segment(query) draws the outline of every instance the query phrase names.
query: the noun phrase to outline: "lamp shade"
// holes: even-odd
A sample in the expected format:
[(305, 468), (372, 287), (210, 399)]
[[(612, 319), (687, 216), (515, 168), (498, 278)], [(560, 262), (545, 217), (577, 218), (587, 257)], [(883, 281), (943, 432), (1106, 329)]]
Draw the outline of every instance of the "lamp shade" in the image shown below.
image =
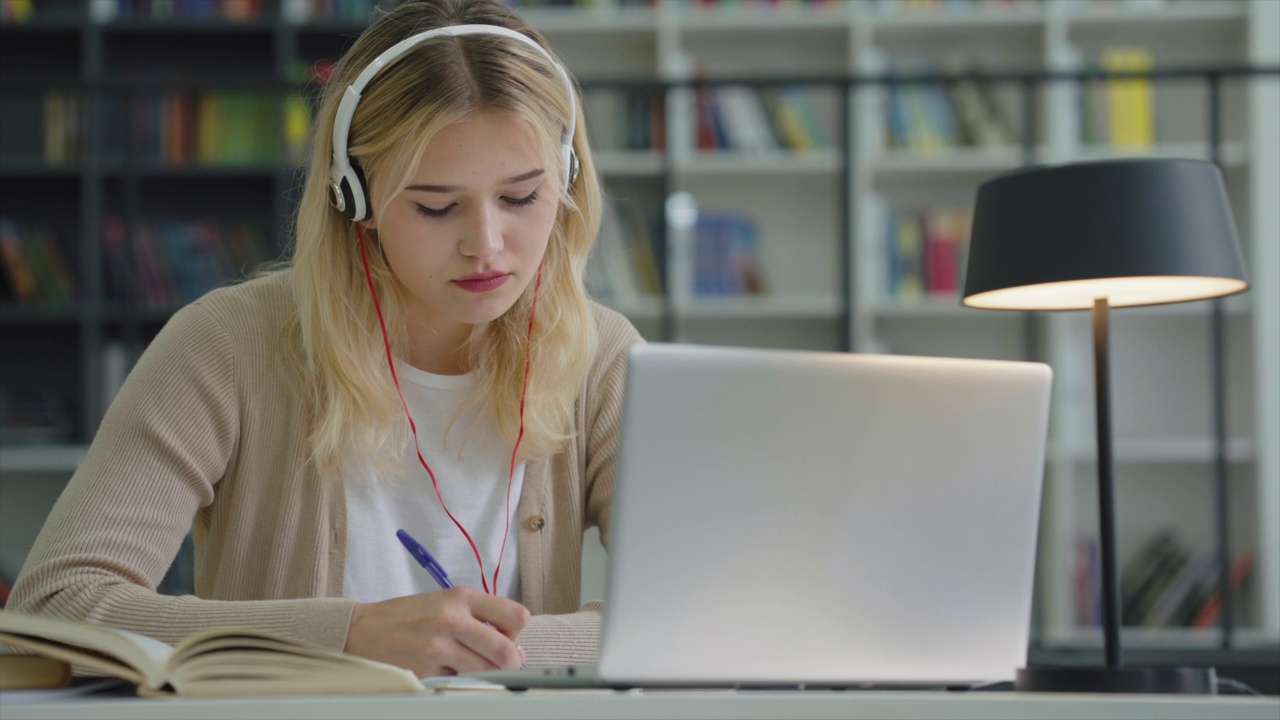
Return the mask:
[(981, 184), (977, 194), (962, 303), (969, 307), (1017, 310), (1067, 310), (1092, 308), (1096, 298), (1106, 298), (1112, 307), (1170, 303), (1224, 296), (1247, 290), (1240, 248), (1221, 173), (1214, 163), (1191, 159), (1141, 158), (1030, 167), (1004, 174)]

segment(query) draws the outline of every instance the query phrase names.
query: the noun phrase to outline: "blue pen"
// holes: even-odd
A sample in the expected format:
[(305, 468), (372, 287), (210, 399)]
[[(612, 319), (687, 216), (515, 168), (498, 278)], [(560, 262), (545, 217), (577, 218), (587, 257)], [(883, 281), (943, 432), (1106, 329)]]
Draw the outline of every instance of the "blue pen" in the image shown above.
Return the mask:
[[(395, 534), (402, 544), (421, 566), (429, 572), (442, 589), (451, 589), (453, 585), (444, 569), (424, 547), (402, 528)], [(525, 664), (521, 663), (521, 669), (525, 669)]]
[(453, 586), (444, 569), (425, 548), (405, 530), (401, 529), (396, 532), (397, 537), (407, 550), (423, 568), (427, 570), (442, 589), (451, 589)]

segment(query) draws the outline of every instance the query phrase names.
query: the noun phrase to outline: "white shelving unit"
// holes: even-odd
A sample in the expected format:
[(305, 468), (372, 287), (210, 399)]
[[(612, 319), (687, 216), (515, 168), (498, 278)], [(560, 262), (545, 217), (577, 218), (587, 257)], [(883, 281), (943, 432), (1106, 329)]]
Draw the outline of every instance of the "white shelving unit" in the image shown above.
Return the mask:
[[(990, 148), (957, 148), (929, 157), (886, 145), (886, 92), (880, 85), (861, 85), (846, 98), (829, 89), (810, 92), (831, 148), (812, 153), (705, 152), (695, 149), (692, 92), (674, 89), (666, 94), (666, 147), (662, 152), (602, 149), (600, 165), (611, 193), (626, 194), (631, 184), (669, 182), (668, 191), (689, 193), (703, 212), (727, 209), (750, 214), (758, 225), (764, 295), (714, 298), (692, 296), (685, 252), (689, 231), (667, 225), (674, 337), (689, 342), (1021, 359), (1028, 353), (1027, 328), (1034, 328), (1034, 356), (1054, 366), (1055, 386), (1038, 580), (1042, 637), (1055, 644), (1101, 646), (1096, 632), (1075, 626), (1073, 553), (1076, 538), (1097, 532), (1090, 320), (1087, 313), (1027, 315), (964, 309), (954, 297), (902, 302), (886, 297), (883, 279), (885, 214), (889, 209), (947, 205), (968, 207), (980, 182), (1026, 162), (1021, 144)], [(771, 11), (758, 5), (706, 9), (679, 2), (659, 2), (655, 8), (620, 7), (607, 1), (587, 10), (526, 12), (581, 78), (675, 81), (690, 79), (698, 66), (712, 79), (867, 76), (930, 69), (962, 50), (988, 71), (1076, 71), (1095, 66), (1104, 47), (1144, 45), (1158, 68), (1276, 64), (1280, 57), (1280, 2), (1173, 0), (1157, 5), (1051, 0), (998, 8), (979, 4), (965, 12), (908, 12), (895, 3), (854, 2)], [(1237, 606), (1237, 645), (1280, 641), (1280, 202), (1280, 139), (1274, 129), (1280, 110), (1280, 79), (1224, 81), (1221, 157), (1250, 275), (1251, 293), (1226, 301), (1231, 548), (1254, 550), (1257, 565)], [(1213, 547), (1213, 448), (1211, 423), (1209, 302), (1115, 312), (1111, 337), (1121, 562), (1153, 531), (1172, 525), (1182, 541), (1199, 548)], [(1207, 93), (1202, 80), (1168, 80), (1155, 83), (1157, 144), (1129, 152), (1081, 142), (1079, 94), (1071, 82), (1052, 82), (1037, 88), (1034, 161), (1051, 163), (1135, 155), (1209, 159)], [(1213, 631), (1145, 630), (1135, 635), (1140, 645), (1200, 647), (1215, 644)], [(649, 338), (662, 338), (664, 305), (656, 297), (618, 303)], [(1021, 88), (1011, 82), (997, 87), (996, 99), (1022, 137)], [(847, 101), (850, 147), (839, 148), (841, 103)], [(840, 259), (849, 258), (850, 296), (842, 298)], [(840, 197), (847, 162), (852, 190), (845, 204)]]

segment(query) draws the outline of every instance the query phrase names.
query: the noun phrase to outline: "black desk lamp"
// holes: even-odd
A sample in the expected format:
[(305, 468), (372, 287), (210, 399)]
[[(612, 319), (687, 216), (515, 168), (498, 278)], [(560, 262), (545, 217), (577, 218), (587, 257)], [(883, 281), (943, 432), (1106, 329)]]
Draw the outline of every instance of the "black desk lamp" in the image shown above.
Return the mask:
[(1106, 667), (1029, 667), (1018, 671), (1017, 690), (1043, 691), (1214, 693), (1213, 668), (1124, 668), (1121, 661), (1119, 589), (1117, 580), (1108, 356), (1109, 308), (1183, 302), (1231, 295), (1247, 289), (1240, 248), (1221, 174), (1215, 164), (1198, 160), (1142, 158), (1032, 167), (1004, 174), (981, 185), (977, 193), (963, 301), (968, 307), (1024, 311), (1093, 309), (1103, 625)]

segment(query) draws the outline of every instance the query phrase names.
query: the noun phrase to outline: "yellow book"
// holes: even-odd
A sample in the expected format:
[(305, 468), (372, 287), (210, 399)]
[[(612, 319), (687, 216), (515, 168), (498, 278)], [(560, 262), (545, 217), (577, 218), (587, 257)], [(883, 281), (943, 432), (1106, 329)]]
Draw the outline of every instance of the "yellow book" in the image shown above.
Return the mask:
[(773, 116), (782, 145), (790, 150), (806, 150), (813, 149), (814, 145), (804, 126), (804, 121), (794, 104), (780, 89), (771, 87), (763, 90), (761, 96), (769, 113)]
[(923, 259), (923, 236), (919, 218), (915, 213), (906, 212), (899, 214), (897, 225), (896, 249), (898, 261), (897, 300), (910, 302), (918, 300), (924, 296)]
[[(1108, 110), (1107, 116), (1110, 133), (1110, 143), (1113, 148), (1146, 148), (1154, 142), (1154, 98), (1150, 78), (1114, 78), (1106, 81)], [(1146, 72), (1151, 70), (1153, 64), (1150, 52), (1143, 48), (1109, 48), (1102, 53), (1102, 65), (1105, 70), (1113, 72)]]
[(306, 144), (311, 122), (310, 111), (306, 98), (298, 94), (292, 94), (286, 99), (284, 135), (288, 162), (299, 164), (305, 162)]
[(66, 105), (62, 92), (50, 91), (44, 94), (44, 122), (43, 126), (44, 158), (45, 162), (51, 165), (57, 165), (67, 162), (65, 138), (66, 134)]
[[(1146, 147), (1155, 143), (1155, 111), (1153, 82), (1149, 79), (1135, 79), (1131, 87), (1133, 107), (1133, 121), (1132, 140), (1136, 146)], [(1153, 60), (1148, 50), (1136, 47), (1132, 52), (1130, 70), (1148, 72), (1153, 69)]]
[(643, 294), (658, 294), (662, 293), (661, 273), (653, 253), (652, 242), (647, 226), (647, 222), (639, 203), (635, 201), (618, 202), (618, 210), (621, 215), (632, 262), (639, 288)]
[(215, 163), (220, 159), (219, 155), (221, 144), (219, 123), (221, 119), (219, 107), (220, 101), (219, 95), (215, 93), (202, 93), (198, 100), (197, 143), (197, 159), (202, 164), (210, 164)]
[(32, 17), (34, 9), (33, 0), (11, 0), (9, 4), (10, 19), (20, 23), (28, 22)]
[(428, 688), (408, 670), (364, 658), (300, 644), (258, 630), (224, 627), (198, 632), (172, 646), (149, 637), (119, 629), (77, 621), (0, 610), (0, 643), (47, 658), (92, 670), (136, 684), (140, 696), (229, 696), (394, 693), (425, 692)]

